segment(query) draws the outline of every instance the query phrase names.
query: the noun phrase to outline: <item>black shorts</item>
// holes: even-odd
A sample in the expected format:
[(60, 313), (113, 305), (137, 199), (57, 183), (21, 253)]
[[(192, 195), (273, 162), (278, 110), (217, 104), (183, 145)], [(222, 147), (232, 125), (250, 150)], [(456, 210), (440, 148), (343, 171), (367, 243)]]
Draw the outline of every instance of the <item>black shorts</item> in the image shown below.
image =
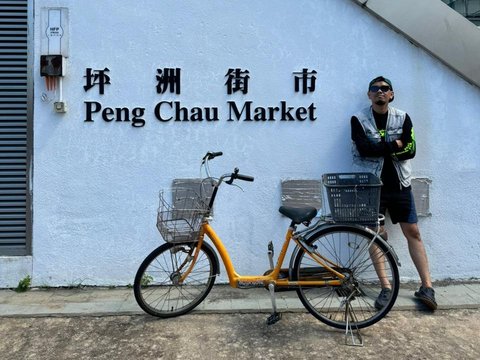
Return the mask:
[(415, 206), (413, 194), (410, 187), (399, 190), (392, 190), (382, 189), (381, 193), (380, 206), (379, 212), (384, 215), (388, 212), (393, 223), (395, 224), (399, 222), (410, 223), (417, 223), (418, 220)]

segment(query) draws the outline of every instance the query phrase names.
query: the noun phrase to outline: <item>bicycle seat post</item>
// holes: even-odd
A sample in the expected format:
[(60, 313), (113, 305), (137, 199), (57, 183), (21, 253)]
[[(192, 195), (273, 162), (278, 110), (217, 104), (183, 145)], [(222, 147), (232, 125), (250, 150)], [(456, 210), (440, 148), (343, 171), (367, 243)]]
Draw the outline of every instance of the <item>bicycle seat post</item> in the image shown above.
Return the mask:
[(270, 241), (268, 245), (268, 256), (270, 268), (272, 271), (274, 268), (274, 263), (273, 259), (274, 253), (274, 249), (272, 241)]

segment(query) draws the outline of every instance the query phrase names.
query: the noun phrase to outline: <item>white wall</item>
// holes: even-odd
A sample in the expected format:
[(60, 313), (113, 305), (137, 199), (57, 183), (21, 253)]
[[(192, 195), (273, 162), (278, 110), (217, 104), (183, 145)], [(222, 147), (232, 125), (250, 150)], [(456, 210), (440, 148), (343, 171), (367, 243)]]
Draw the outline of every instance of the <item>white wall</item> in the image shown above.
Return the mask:
[[(226, 155), (212, 162), (212, 170), (218, 175), (239, 166), (241, 172), (255, 176), (255, 182), (242, 184), (245, 192), (225, 185), (219, 196), (213, 224), (229, 248), (238, 273), (261, 273), (267, 268), (267, 242), (273, 239), (278, 253), (288, 221), (277, 212), (280, 202), (280, 180), (292, 178), (318, 179), (325, 172), (348, 171), (350, 167), (350, 115), (369, 103), (366, 94), (369, 79), (382, 74), (392, 79), (395, 92), (394, 105), (409, 112), (414, 123), (418, 144), (417, 155), (413, 162), (414, 174), (431, 178), (431, 218), (422, 218), (419, 223), (429, 255), (433, 279), (480, 277), (478, 223), (479, 138), (480, 90), (467, 83), (450, 70), (348, 0), (312, 1), (136, 1), (62, 1), (36, 0), (35, 5), (35, 69), (33, 214), (33, 285), (130, 284), (143, 258), (162, 241), (155, 227), (158, 189), (169, 188), (172, 178), (198, 176), (199, 159), (207, 150), (222, 151)], [(57, 94), (47, 91), (39, 72), (42, 8), (57, 6), (69, 8), (69, 53), (67, 73), (63, 85), (63, 96), (69, 107), (66, 114), (54, 114), (52, 102)], [(259, 106), (276, 106), (284, 99), (291, 106), (316, 105), (317, 121), (256, 123), (228, 121), (226, 104), (228, 100), (252, 101)], [(164, 99), (181, 101), (184, 106), (218, 106), (220, 119), (213, 123), (163, 123), (155, 119), (153, 108)], [(85, 121), (85, 101), (97, 101), (109, 107), (146, 107), (145, 127), (135, 128), (125, 122)], [(156, 68), (179, 67), (182, 72), (181, 96), (156, 94)], [(249, 94), (228, 96), (224, 85), (227, 69), (236, 67), (250, 70)], [(395, 228), (390, 237), (402, 263), (401, 275), (404, 280), (418, 280), (402, 234)], [(101, 69), (110, 68), (111, 84), (101, 96), (96, 89), (83, 91), (85, 68)], [(294, 93), (292, 72), (305, 68), (317, 70), (317, 90), (305, 95)]]

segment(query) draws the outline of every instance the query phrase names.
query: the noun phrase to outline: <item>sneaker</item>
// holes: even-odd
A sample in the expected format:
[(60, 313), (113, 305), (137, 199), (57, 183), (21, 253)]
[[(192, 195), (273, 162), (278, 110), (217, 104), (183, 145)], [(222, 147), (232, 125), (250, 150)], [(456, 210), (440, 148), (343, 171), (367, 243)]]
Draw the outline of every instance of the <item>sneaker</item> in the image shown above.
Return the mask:
[(435, 298), (435, 292), (433, 288), (429, 288), (422, 285), (419, 290), (414, 293), (415, 297), (416, 297), (422, 301), (428, 308), (432, 310), (436, 310), (437, 308), (437, 304)]
[(382, 288), (382, 289), (376, 300), (374, 305), (377, 310), (381, 310), (382, 308), (386, 306), (390, 298), (391, 292), (392, 290), (389, 288)]

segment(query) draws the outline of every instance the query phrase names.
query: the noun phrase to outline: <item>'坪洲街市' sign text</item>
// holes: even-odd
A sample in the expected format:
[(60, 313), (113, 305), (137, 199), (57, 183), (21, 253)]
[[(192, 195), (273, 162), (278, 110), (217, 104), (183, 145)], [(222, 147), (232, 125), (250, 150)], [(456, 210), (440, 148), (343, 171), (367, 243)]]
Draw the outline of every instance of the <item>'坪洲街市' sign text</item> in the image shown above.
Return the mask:
[[(304, 106), (290, 106), (287, 102), (282, 100), (276, 105), (271, 106), (259, 105), (251, 101), (226, 101), (226, 112), (221, 117), (230, 122), (240, 121), (255, 122), (265, 122), (280, 121), (284, 122), (299, 121), (313, 121), (317, 119), (315, 113), (316, 108), (314, 103)], [(219, 107), (214, 106), (200, 107), (190, 107), (183, 105), (181, 101), (158, 101), (153, 110), (153, 115), (161, 123), (174, 122), (215, 122), (220, 121), (220, 114)], [(105, 106), (98, 101), (85, 101), (85, 122), (93, 122), (97, 120), (108, 122), (128, 122), (135, 127), (143, 127), (146, 123), (145, 119), (146, 107), (117, 107)], [(180, 95), (180, 79), (181, 69), (157, 69), (157, 94), (163, 94), (167, 92)], [(96, 86), (100, 95), (105, 94), (105, 87), (111, 85), (108, 67), (101, 70), (94, 70), (88, 67), (86, 71), (84, 89), (85, 93)], [(248, 93), (249, 70), (229, 69), (226, 75), (227, 79), (226, 84), (228, 96), (238, 91), (244, 94)], [(294, 72), (294, 91), (306, 94), (315, 90), (316, 74), (315, 70), (304, 69), (300, 72)]]

